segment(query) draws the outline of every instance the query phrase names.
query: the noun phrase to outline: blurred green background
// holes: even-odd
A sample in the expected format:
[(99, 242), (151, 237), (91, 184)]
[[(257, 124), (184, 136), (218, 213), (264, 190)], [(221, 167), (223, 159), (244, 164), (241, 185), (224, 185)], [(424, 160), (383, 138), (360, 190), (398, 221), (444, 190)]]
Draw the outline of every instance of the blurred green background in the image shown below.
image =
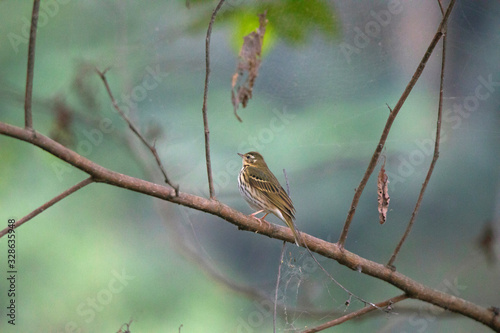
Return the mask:
[[(379, 138), (389, 112), (386, 103), (393, 108), (422, 57), (441, 19), (437, 2), (400, 1), (321, 2), (227, 0), (214, 24), (211, 48), (211, 76), (208, 105), (214, 178), (217, 199), (247, 214), (252, 212), (238, 194), (236, 178), (242, 161), (236, 154), (258, 149), (283, 185), (285, 167), (300, 230), (324, 239), (337, 241), (354, 193)], [(272, 332), (271, 305), (282, 242), (237, 229), (221, 219), (102, 184), (92, 184), (73, 194), (16, 230), (17, 271), (17, 315), (15, 328), (6, 322), (7, 279), (0, 279), (0, 332), (115, 332), (132, 319), (131, 332), (179, 332), (214, 332)], [(208, 196), (201, 111), (205, 66), (205, 33), (215, 1), (68, 1), (42, 1), (36, 52), (33, 111), (35, 128), (109, 169), (162, 183), (153, 159), (117, 115), (95, 70), (110, 67), (107, 77), (118, 103), (157, 147), (171, 179), (185, 192)], [(415, 225), (396, 262), (397, 269), (420, 282), (487, 307), (500, 304), (498, 242), (493, 245), (498, 260), (488, 260), (478, 241), (487, 222), (499, 231), (500, 85), (484, 86), (484, 81), (500, 82), (499, 53), (500, 4), (459, 0), (450, 18), (444, 96), (443, 137), (439, 159)], [(386, 263), (405, 229), (432, 157), (438, 100), (441, 42), (394, 124), (385, 149), (391, 197), (387, 223), (378, 224), (376, 175), (372, 176), (361, 199), (345, 247), (371, 260)], [(0, 205), (2, 229), (10, 218), (18, 219), (87, 176), (39, 149), (4, 136), (0, 138)], [(277, 332), (292, 332), (317, 325), (344, 314), (347, 295), (324, 275), (303, 250), (287, 244), (279, 295), (285, 306), (279, 309)], [(0, 120), (22, 127), (28, 28), (32, 2), (0, 1)], [(394, 306), (394, 313), (372, 315), (325, 332), (483, 332), (487, 328), (465, 317), (443, 314), (420, 302), (406, 301)], [(231, 77), (236, 68), (242, 37), (257, 27), (257, 15), (267, 8), (269, 21), (262, 64), (248, 108), (239, 110), (243, 124), (234, 117), (230, 97)], [(331, 261), (320, 260), (333, 276), (354, 293), (374, 303), (399, 294), (394, 287), (350, 270)], [(7, 272), (5, 237), (0, 240), (0, 270)], [(363, 307), (353, 299), (347, 311)], [(282, 223), (272, 216), (270, 222)]]

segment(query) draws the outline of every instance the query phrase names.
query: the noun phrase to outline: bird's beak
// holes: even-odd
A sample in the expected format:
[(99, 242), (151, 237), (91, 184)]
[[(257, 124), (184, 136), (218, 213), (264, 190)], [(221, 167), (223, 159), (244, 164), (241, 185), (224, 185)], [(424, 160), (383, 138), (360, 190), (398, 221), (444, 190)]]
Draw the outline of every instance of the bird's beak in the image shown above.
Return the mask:
[(238, 153), (237, 153), (242, 159), (244, 156), (244, 154)]

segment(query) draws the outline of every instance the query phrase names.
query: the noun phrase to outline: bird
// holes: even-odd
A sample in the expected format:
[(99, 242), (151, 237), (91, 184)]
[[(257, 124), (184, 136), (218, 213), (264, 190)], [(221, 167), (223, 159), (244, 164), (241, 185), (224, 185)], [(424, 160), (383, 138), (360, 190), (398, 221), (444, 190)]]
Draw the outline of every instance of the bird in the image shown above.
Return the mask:
[(249, 205), (257, 211), (249, 216), (255, 217), (258, 213), (266, 213), (263, 217), (258, 220), (265, 221), (265, 217), (271, 212), (284, 222), (292, 230), (295, 240), (296, 245), (299, 246), (299, 238), (294, 224), (295, 214), (295, 209), (289, 196), (282, 187), (275, 176), (268, 167), (262, 155), (254, 150), (245, 154), (237, 153), (242, 159), (243, 165), (238, 177), (238, 182), (239, 192)]

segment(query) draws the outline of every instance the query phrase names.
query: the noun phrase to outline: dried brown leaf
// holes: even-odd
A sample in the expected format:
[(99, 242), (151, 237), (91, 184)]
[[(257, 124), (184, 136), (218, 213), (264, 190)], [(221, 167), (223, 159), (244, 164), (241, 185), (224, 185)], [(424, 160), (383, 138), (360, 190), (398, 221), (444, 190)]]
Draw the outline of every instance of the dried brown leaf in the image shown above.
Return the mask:
[(72, 83), (72, 87), (74, 92), (81, 103), (85, 106), (86, 110), (94, 113), (99, 111), (99, 103), (96, 97), (98, 94), (98, 88), (95, 84), (95, 65), (88, 63), (79, 64)]
[(380, 224), (385, 223), (387, 217), (387, 213), (390, 200), (388, 189), (388, 184), (389, 182), (388, 177), (385, 171), (385, 157), (379, 173), (377, 185), (378, 191), (378, 204), (379, 218)]
[(239, 54), (239, 59), (236, 71), (232, 77), (231, 88), (231, 99), (233, 106), (235, 115), (240, 122), (242, 121), (237, 113), (240, 103), (245, 108), (249, 100), (252, 96), (252, 90), (256, 79), (258, 75), (258, 71), (261, 63), (261, 57), (262, 45), (267, 23), (266, 14), (266, 10), (264, 13), (259, 15), (259, 28), (255, 31), (245, 36), (243, 44)]
[(488, 263), (491, 264), (495, 263), (497, 259), (495, 253), (495, 246), (496, 238), (495, 231), (493, 227), (493, 223), (489, 220), (488, 223), (484, 226), (482, 231), (477, 241), (480, 248), (486, 258)]
[(68, 105), (63, 102), (61, 98), (56, 98), (54, 101), (54, 106), (53, 110), (55, 117), (52, 129), (50, 133), (50, 137), (56, 141), (68, 147), (72, 146), (74, 143), (74, 134), (72, 129), (73, 117), (73, 112)]

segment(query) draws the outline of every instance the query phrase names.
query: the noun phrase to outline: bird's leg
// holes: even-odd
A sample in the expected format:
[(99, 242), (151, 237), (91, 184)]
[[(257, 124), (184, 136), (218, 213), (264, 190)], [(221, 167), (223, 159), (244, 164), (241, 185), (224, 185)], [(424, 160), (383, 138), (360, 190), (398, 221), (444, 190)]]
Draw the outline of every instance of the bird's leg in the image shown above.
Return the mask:
[(263, 210), (260, 210), (251, 214), (250, 215), (250, 216), (255, 217), (255, 215), (256, 215), (263, 212)]
[(264, 223), (268, 223), (269, 225), (269, 222), (265, 220), (265, 217), (270, 213), (266, 213), (264, 216), (258, 219), (259, 221), (259, 227), (264, 221)]
[(264, 212), (264, 210), (260, 210), (252, 214), (249, 215), (253, 217), (254, 217), (259, 220), (259, 226), (261, 226), (263, 221), (264, 222), (268, 222), (266, 221), (265, 221), (265, 217), (270, 213), (266, 213), (262, 218), (257, 218), (256, 215), (260, 213)]
[(259, 219), (260, 221), (264, 222), (268, 222), (266, 221), (265, 221), (265, 217), (270, 213), (266, 213), (263, 217)]

